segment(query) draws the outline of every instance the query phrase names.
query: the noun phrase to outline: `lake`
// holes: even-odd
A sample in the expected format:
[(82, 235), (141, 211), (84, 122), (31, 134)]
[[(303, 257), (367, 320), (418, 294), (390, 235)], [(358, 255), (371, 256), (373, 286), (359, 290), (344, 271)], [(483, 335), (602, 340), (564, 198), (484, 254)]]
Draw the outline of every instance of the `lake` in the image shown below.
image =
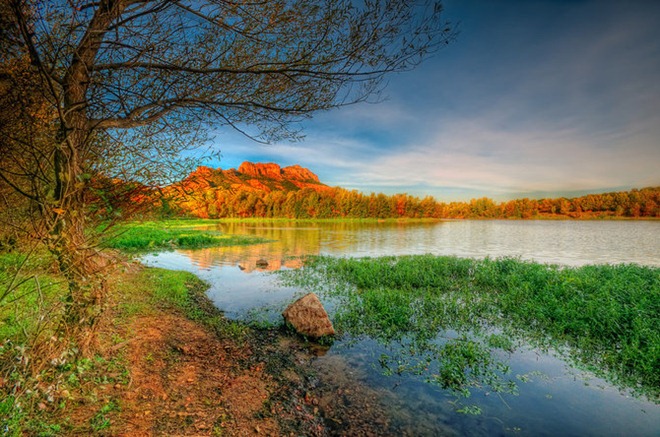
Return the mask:
[[(305, 255), (324, 255), (356, 257), (391, 255), (430, 254), (476, 258), (517, 257), (526, 260), (570, 266), (629, 263), (660, 267), (660, 221), (471, 221), (358, 223), (354, 222), (275, 222), (221, 223), (216, 227), (224, 233), (259, 236), (272, 242), (251, 246), (174, 251), (149, 255), (142, 258), (147, 265), (192, 271), (211, 285), (208, 295), (227, 316), (234, 319), (278, 321), (283, 307), (307, 290), (282, 285), (274, 270), (299, 268)], [(408, 374), (384, 376), (379, 359), (392, 348), (367, 337), (340, 338), (325, 354), (312, 359), (319, 376), (319, 391), (333, 395), (337, 420), (368, 422), (373, 433), (396, 435), (660, 435), (660, 407), (573, 366), (556, 353), (524, 345), (497, 358), (505, 361), (520, 382), (517, 395), (494, 393), (486, 389), (474, 391), (469, 399), (457, 399), (455, 394), (425, 382), (423, 376)], [(359, 409), (362, 419), (346, 413), (346, 404)], [(478, 409), (480, 414), (465, 413), (467, 405)], [(324, 301), (332, 317), (334, 302)]]

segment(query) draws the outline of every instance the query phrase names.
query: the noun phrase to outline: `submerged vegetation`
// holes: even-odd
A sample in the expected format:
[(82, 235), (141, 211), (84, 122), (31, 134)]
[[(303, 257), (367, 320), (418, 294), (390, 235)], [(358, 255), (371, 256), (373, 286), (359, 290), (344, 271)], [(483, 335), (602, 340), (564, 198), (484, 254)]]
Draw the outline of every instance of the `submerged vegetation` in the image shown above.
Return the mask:
[(129, 252), (134, 252), (174, 248), (191, 249), (195, 248), (246, 245), (259, 243), (267, 241), (257, 237), (230, 235), (224, 234), (218, 231), (195, 229), (196, 226), (209, 226), (209, 220), (160, 220), (162, 221), (130, 222), (113, 228), (105, 244), (108, 247)]
[(470, 388), (487, 386), (487, 390), (516, 392), (515, 378), (508, 374), (508, 368), (502, 357), (503, 353), (514, 351), (517, 346), (525, 344), (562, 354), (597, 374), (658, 402), (660, 395), (660, 269), (633, 265), (566, 267), (539, 264), (510, 258), (477, 260), (426, 255), (359, 259), (320, 257), (310, 258), (303, 270), (284, 272), (285, 281), (310, 287), (338, 301), (334, 321), (339, 331), (356, 338), (366, 335), (377, 340), (390, 350), (378, 360), (386, 373), (420, 374), (428, 381), (467, 395)]
[[(479, 260), (427, 255), (354, 259), (312, 256), (302, 269), (282, 272), (287, 281), (318, 291), (336, 303), (331, 310), (336, 330), (356, 340), (368, 337), (380, 343), (375, 361), (386, 375), (409, 375), (451, 391), (459, 397), (453, 403), (457, 412), (479, 415), (480, 406), (463, 399), (476, 390), (503, 395), (517, 394), (520, 382), (526, 382), (532, 374), (517, 375), (508, 368), (507, 356), (519, 349), (532, 347), (559, 353), (587, 369), (656, 402), (660, 401), (660, 269), (633, 265), (566, 267), (550, 266), (508, 258)], [(16, 251), (0, 255), (0, 334), (4, 340), (0, 346), (0, 422), (9, 435), (45, 435), (110, 433), (122, 422), (128, 403), (121, 393), (129, 384), (131, 376), (123, 349), (130, 340), (129, 320), (158, 312), (157, 319), (175, 312), (206, 327), (217, 338), (255, 349), (251, 365), (264, 363), (270, 376), (283, 372), (285, 356), (275, 355), (269, 344), (277, 330), (263, 331), (264, 343), (255, 343), (255, 330), (241, 323), (226, 320), (204, 295), (205, 285), (190, 273), (153, 269), (109, 273), (107, 279), (111, 285), (99, 339), (106, 352), (79, 359), (62, 337), (58, 322), (64, 310), (65, 283), (53, 267), (53, 257), (45, 252), (28, 255)], [(129, 252), (186, 246), (195, 247), (265, 241), (247, 237), (234, 238), (209, 229), (209, 220), (174, 220), (161, 222), (132, 223), (115, 229), (117, 235), (109, 244)], [(150, 364), (160, 352), (155, 349), (142, 358)], [(278, 396), (289, 399), (290, 391), (281, 391)], [(195, 240), (204, 235), (209, 240)]]

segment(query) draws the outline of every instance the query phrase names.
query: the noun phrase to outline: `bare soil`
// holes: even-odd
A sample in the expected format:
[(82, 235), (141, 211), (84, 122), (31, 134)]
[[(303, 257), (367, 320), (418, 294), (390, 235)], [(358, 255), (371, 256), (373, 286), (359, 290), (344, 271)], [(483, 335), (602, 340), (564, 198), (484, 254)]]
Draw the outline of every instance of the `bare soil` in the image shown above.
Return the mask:
[[(140, 296), (128, 296), (120, 294), (113, 297), (100, 331), (99, 354), (109, 361), (117, 360), (123, 363), (127, 378), (122, 382), (88, 387), (86, 398), (80, 397), (67, 408), (73, 434), (90, 436), (90, 425), (106, 419), (108, 424), (91, 430), (93, 435), (132, 436), (260, 436), (298, 435), (313, 436), (340, 435), (388, 435), (387, 417), (380, 405), (379, 398), (383, 395), (359, 386), (347, 370), (335, 365), (329, 369), (321, 369), (314, 365), (316, 355), (324, 353), (325, 349), (302, 341), (277, 330), (246, 330), (247, 334), (238, 340), (222, 335), (203, 323), (191, 320), (178, 309), (166, 306), (150, 305), (148, 310), (134, 311), (131, 315), (122, 314), (125, 299), (139, 300)], [(195, 299), (204, 311), (216, 311), (202, 292)], [(138, 273), (125, 273), (124, 283), (130, 283)], [(110, 411), (101, 415), (103, 405), (117, 405)], [(333, 374), (332, 378), (318, 379), (325, 373)], [(337, 380), (337, 370), (344, 376)]]
[(258, 414), (263, 410), (273, 383), (260, 366), (243, 368), (237, 364), (250, 351), (220, 341), (211, 333), (189, 320), (173, 314), (159, 314), (154, 316), (135, 318), (131, 327), (137, 336), (127, 345), (130, 382), (121, 395), (121, 412), (115, 421), (114, 430), (117, 435), (136, 436), (173, 435), (280, 435), (280, 430), (275, 419)]
[[(280, 424), (285, 417), (294, 426), (304, 418), (304, 409), (287, 406), (296, 395), (290, 392), (292, 385), (277, 381), (265, 370), (265, 364), (256, 358), (250, 341), (236, 341), (229, 338), (221, 338), (210, 328), (189, 319), (177, 309), (165, 307), (151, 306), (148, 311), (118, 318), (123, 321), (117, 326), (117, 314), (107, 314), (99, 336), (107, 340), (101, 342), (100, 354), (109, 359), (120, 356), (128, 372), (128, 382), (100, 388), (99, 402), (80, 403), (71, 417), (77, 423), (90, 423), (104, 400), (112, 399), (118, 406), (117, 410), (107, 414), (111, 425), (97, 434), (124, 436), (200, 436), (219, 435), (238, 436), (261, 435), (284, 435), (289, 433)], [(283, 388), (287, 390), (287, 402), (273, 401), (274, 394), (282, 394)], [(121, 311), (122, 302), (115, 302), (108, 311), (116, 313)], [(114, 345), (110, 338), (119, 334), (123, 341)], [(322, 427), (317, 425), (315, 434), (323, 434)]]

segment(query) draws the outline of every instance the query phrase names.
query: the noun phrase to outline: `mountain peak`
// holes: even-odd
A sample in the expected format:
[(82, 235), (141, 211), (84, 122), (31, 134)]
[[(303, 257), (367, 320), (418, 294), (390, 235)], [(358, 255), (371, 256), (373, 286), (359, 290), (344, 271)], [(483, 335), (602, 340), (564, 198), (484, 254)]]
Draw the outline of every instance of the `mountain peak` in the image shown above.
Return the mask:
[(275, 180), (281, 180), (285, 179), (290, 180), (295, 180), (305, 182), (309, 182), (320, 183), (318, 176), (309, 170), (299, 165), (294, 165), (282, 168), (278, 164), (272, 163), (253, 163), (245, 161), (238, 167), (238, 172), (255, 178), (265, 178)]
[(239, 173), (253, 177), (258, 178), (265, 178), (277, 180), (282, 180), (282, 171), (281, 167), (277, 164), (273, 163), (252, 163), (246, 161), (241, 164), (237, 169)]
[(296, 164), (297, 165), (287, 166), (282, 169), (284, 176), (288, 179), (319, 183), (321, 183), (317, 175), (308, 169)]
[(318, 176), (309, 170), (299, 165), (284, 167), (274, 163), (253, 163), (245, 161), (236, 169), (221, 170), (221, 168), (215, 169), (204, 166), (199, 167), (185, 178), (181, 183), (188, 190), (239, 191), (260, 192), (283, 191), (295, 191), (303, 189), (311, 189), (318, 191), (331, 190), (331, 188), (320, 182)]

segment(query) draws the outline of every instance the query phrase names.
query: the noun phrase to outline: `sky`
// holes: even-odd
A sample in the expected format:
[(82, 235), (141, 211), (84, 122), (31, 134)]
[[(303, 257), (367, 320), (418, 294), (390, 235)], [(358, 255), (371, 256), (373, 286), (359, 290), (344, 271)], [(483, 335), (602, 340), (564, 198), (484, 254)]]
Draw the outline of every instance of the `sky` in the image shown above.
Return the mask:
[(440, 201), (464, 201), (485, 196), (498, 200), (526, 197), (555, 197), (660, 186), (660, 1), (656, 0), (444, 0), (445, 18), (458, 24), (458, 38), (414, 70), (391, 76), (385, 92), (386, 100), (376, 104), (358, 104), (321, 113), (305, 123), (303, 141), (261, 145), (230, 131), (219, 131), (213, 140), (221, 151), (221, 159), (206, 163), (216, 168), (237, 168), (243, 161), (274, 162), (283, 166), (299, 164), (310, 169), (326, 184), (365, 192), (407, 193), (422, 197), (430, 194)]

